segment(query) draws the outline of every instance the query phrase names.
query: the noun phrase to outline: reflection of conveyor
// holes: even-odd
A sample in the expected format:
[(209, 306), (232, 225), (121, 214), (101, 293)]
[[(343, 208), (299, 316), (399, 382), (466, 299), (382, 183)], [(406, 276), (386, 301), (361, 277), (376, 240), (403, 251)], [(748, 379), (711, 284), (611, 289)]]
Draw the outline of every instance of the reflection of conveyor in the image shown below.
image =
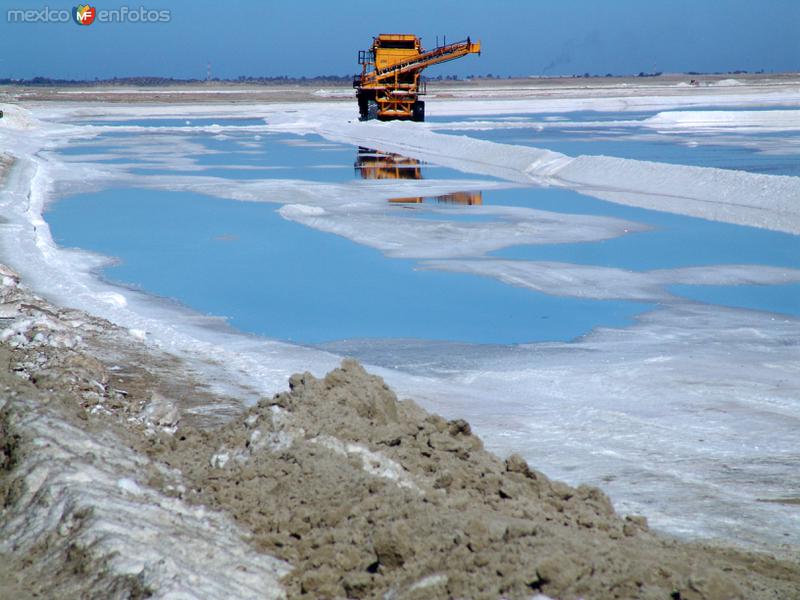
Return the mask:
[(355, 168), (361, 175), (362, 179), (422, 179), (421, 168), (418, 160), (391, 153), (383, 153), (363, 147), (359, 147)]
[[(354, 168), (360, 174), (361, 178), (371, 180), (400, 179), (423, 180), (420, 160), (403, 156), (398, 154), (382, 152), (363, 147), (359, 147)], [(437, 202), (470, 205), (482, 205), (482, 191), (466, 191), (442, 195), (434, 197)], [(408, 198), (395, 198), (388, 200), (393, 203), (420, 203), (424, 202), (424, 197), (410, 197)]]
[(482, 191), (467, 191), (465, 192), (457, 192), (450, 194), (441, 195), (436, 197), (437, 202), (470, 205), (482, 205)]

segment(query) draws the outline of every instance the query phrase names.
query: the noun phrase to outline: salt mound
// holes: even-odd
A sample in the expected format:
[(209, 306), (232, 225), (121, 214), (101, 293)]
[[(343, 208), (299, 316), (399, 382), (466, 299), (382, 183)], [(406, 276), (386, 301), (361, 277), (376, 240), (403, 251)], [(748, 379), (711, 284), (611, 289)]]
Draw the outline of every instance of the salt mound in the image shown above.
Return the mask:
[(715, 82), (709, 85), (722, 87), (729, 86), (738, 86), (745, 85), (741, 81), (734, 79), (729, 78)]
[(34, 129), (37, 125), (37, 120), (32, 117), (31, 112), (16, 105), (2, 104), (0, 107), (3, 111), (3, 117), (0, 121), (0, 128), (23, 130)]
[(659, 113), (642, 121), (642, 125), (653, 128), (668, 129), (721, 128), (757, 129), (773, 131), (793, 131), (800, 130), (800, 110), (784, 110), (746, 111), (667, 111)]

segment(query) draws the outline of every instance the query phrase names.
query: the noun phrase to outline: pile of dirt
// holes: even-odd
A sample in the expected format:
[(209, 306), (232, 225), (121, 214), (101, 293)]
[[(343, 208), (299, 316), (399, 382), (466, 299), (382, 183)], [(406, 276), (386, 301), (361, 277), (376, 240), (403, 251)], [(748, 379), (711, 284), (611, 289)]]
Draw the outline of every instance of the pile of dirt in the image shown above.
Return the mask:
[(644, 517), (618, 517), (602, 490), (586, 486), (575, 488), (550, 480), (514, 455), (503, 461), (486, 451), (463, 420), (448, 421), (427, 413), (410, 400), (399, 401), (379, 377), (368, 374), (355, 361), (347, 361), (320, 380), (307, 373), (291, 377), (290, 391), (261, 402), (235, 422), (213, 431), (183, 428), (173, 437), (151, 438), (148, 454), (182, 471), (188, 482), (187, 499), (229, 512), (253, 533), (256, 547), (289, 561), (295, 568), (285, 581), (290, 595), (320, 598), (527, 598), (539, 592), (555, 598), (678, 598), (687, 599), (788, 598), (800, 588), (800, 568), (758, 556), (671, 541), (650, 533)]

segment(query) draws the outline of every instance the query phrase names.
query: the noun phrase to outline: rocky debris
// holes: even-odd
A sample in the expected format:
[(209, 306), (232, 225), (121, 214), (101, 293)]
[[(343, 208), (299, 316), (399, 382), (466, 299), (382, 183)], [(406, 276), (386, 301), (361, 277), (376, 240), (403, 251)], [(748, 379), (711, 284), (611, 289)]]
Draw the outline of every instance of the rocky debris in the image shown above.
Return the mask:
[(146, 424), (148, 434), (153, 434), (159, 429), (168, 433), (173, 433), (176, 431), (180, 418), (177, 402), (173, 399), (166, 397), (157, 391), (153, 391), (149, 402), (144, 406), (143, 411), (142, 422)]
[(41, 390), (65, 393), (80, 398), (79, 405), (88, 410), (130, 409), (130, 404), (121, 402), (124, 394), (110, 386), (111, 377), (107, 367), (91, 353), (84, 338), (110, 333), (113, 328), (111, 324), (74, 310), (57, 308), (41, 298), (32, 294), (19, 284), (19, 275), (3, 265), (0, 269), (0, 308), (0, 342), (13, 351), (8, 368), (19, 377), (34, 384)]
[(399, 401), (381, 379), (365, 372), (359, 364), (348, 360), (321, 380), (307, 373), (292, 376), (289, 391), (264, 400), (238, 420), (211, 432), (181, 426), (175, 437), (151, 437), (149, 455), (181, 470), (188, 481), (187, 499), (229, 512), (253, 533), (256, 547), (289, 561), (295, 567), (285, 580), (290, 597), (329, 598), (529, 598), (541, 593), (554, 598), (678, 598), (687, 599), (770, 598), (775, 589), (787, 594), (800, 584), (800, 569), (742, 553), (724, 554), (712, 548), (682, 544), (653, 535), (642, 516), (619, 517), (604, 492), (591, 486), (572, 487), (550, 480), (515, 454), (502, 461), (485, 450), (466, 422), (428, 414), (411, 400)]
[(57, 307), (21, 285), (18, 274), (0, 263), (0, 343), (12, 350), (7, 367), (19, 377), (34, 384), (40, 390), (58, 393), (59, 397), (72, 399), (67, 403), (70, 409), (78, 409), (79, 414), (113, 416), (117, 422), (140, 428), (148, 435), (159, 431), (174, 432), (179, 422), (193, 405), (218, 405), (217, 415), (205, 410), (203, 417), (194, 418), (194, 424), (212, 425), (240, 410), (241, 402), (235, 399), (212, 397), (191, 373), (187, 372), (178, 359), (145, 344), (141, 332), (118, 327), (107, 321), (73, 309)]
[(0, 566), (0, 598), (52, 597), (97, 598), (193, 597), (199, 588), (204, 598), (254, 597), (273, 598), (285, 597), (278, 579), (289, 567), (266, 554), (254, 552), (245, 538), (249, 535), (224, 515), (179, 500), (187, 492), (180, 472), (149, 460), (132, 448), (145, 437), (175, 430), (182, 410), (177, 400), (159, 390), (171, 390), (185, 382), (188, 375), (175, 368), (172, 379), (160, 376), (175, 365), (175, 360), (146, 348), (123, 329), (79, 311), (57, 308), (20, 285), (18, 274), (0, 264)]
[(0, 563), (17, 565), (15, 572), (5, 574), (13, 583), (14, 596), (5, 596), (5, 582), (0, 583), (0, 598), (45, 597), (130, 599), (134, 598), (195, 597), (199, 589), (203, 598), (284, 598), (279, 579), (290, 567), (266, 554), (254, 552), (245, 540), (246, 534), (228, 516), (188, 504), (174, 498), (184, 488), (179, 472), (162, 467), (136, 453), (111, 431), (87, 431), (79, 419), (64, 418), (30, 383), (18, 381), (16, 386), (3, 388), (3, 395), (10, 400), (0, 414), (0, 440), (4, 440), (0, 454)]

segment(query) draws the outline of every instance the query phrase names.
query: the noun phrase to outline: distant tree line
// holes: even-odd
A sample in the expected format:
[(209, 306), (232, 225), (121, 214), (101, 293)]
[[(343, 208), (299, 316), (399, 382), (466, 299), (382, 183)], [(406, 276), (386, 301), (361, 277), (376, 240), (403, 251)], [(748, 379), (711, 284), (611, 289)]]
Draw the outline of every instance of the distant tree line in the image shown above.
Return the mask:
[(116, 77), (105, 79), (96, 78), (91, 80), (71, 79), (64, 79), (38, 76), (26, 79), (0, 78), (0, 85), (65, 86), (107, 86), (111, 85), (128, 86), (164, 86), (178, 84), (202, 83), (209, 81), (220, 83), (237, 83), (268, 84), (283, 83), (287, 84), (320, 83), (352, 83), (353, 75), (340, 76), (336, 75), (322, 75), (313, 77), (265, 76), (246, 76), (242, 75), (236, 78), (214, 78), (210, 80), (193, 78), (179, 78), (148, 76), (124, 77)]
[[(261, 84), (314, 85), (349, 85), (353, 79), (353, 75), (321, 75), (312, 77), (269, 76), (251, 76), (241, 75), (235, 78), (214, 78), (210, 79), (157, 77), (153, 76), (117, 77), (102, 79), (96, 78), (91, 80), (63, 79), (38, 76), (26, 79), (0, 78), (0, 85), (55, 86), (163, 86), (181, 84), (197, 84), (209, 81), (217, 83), (245, 83), (257, 85)], [(528, 76), (511, 75), (505, 76), (488, 73), (484, 75), (466, 75), (462, 77), (455, 75), (437, 75), (426, 79), (430, 81), (457, 81), (477, 79), (505, 79), (524, 78)], [(566, 78), (627, 77), (631, 75), (641, 77), (658, 77), (664, 73), (660, 72), (641, 72), (634, 74), (580, 74), (552, 76), (554, 78)], [(745, 70), (732, 70), (734, 71), (708, 73), (689, 71), (685, 75), (738, 75), (751, 73)], [(764, 74), (764, 68), (752, 73)]]

